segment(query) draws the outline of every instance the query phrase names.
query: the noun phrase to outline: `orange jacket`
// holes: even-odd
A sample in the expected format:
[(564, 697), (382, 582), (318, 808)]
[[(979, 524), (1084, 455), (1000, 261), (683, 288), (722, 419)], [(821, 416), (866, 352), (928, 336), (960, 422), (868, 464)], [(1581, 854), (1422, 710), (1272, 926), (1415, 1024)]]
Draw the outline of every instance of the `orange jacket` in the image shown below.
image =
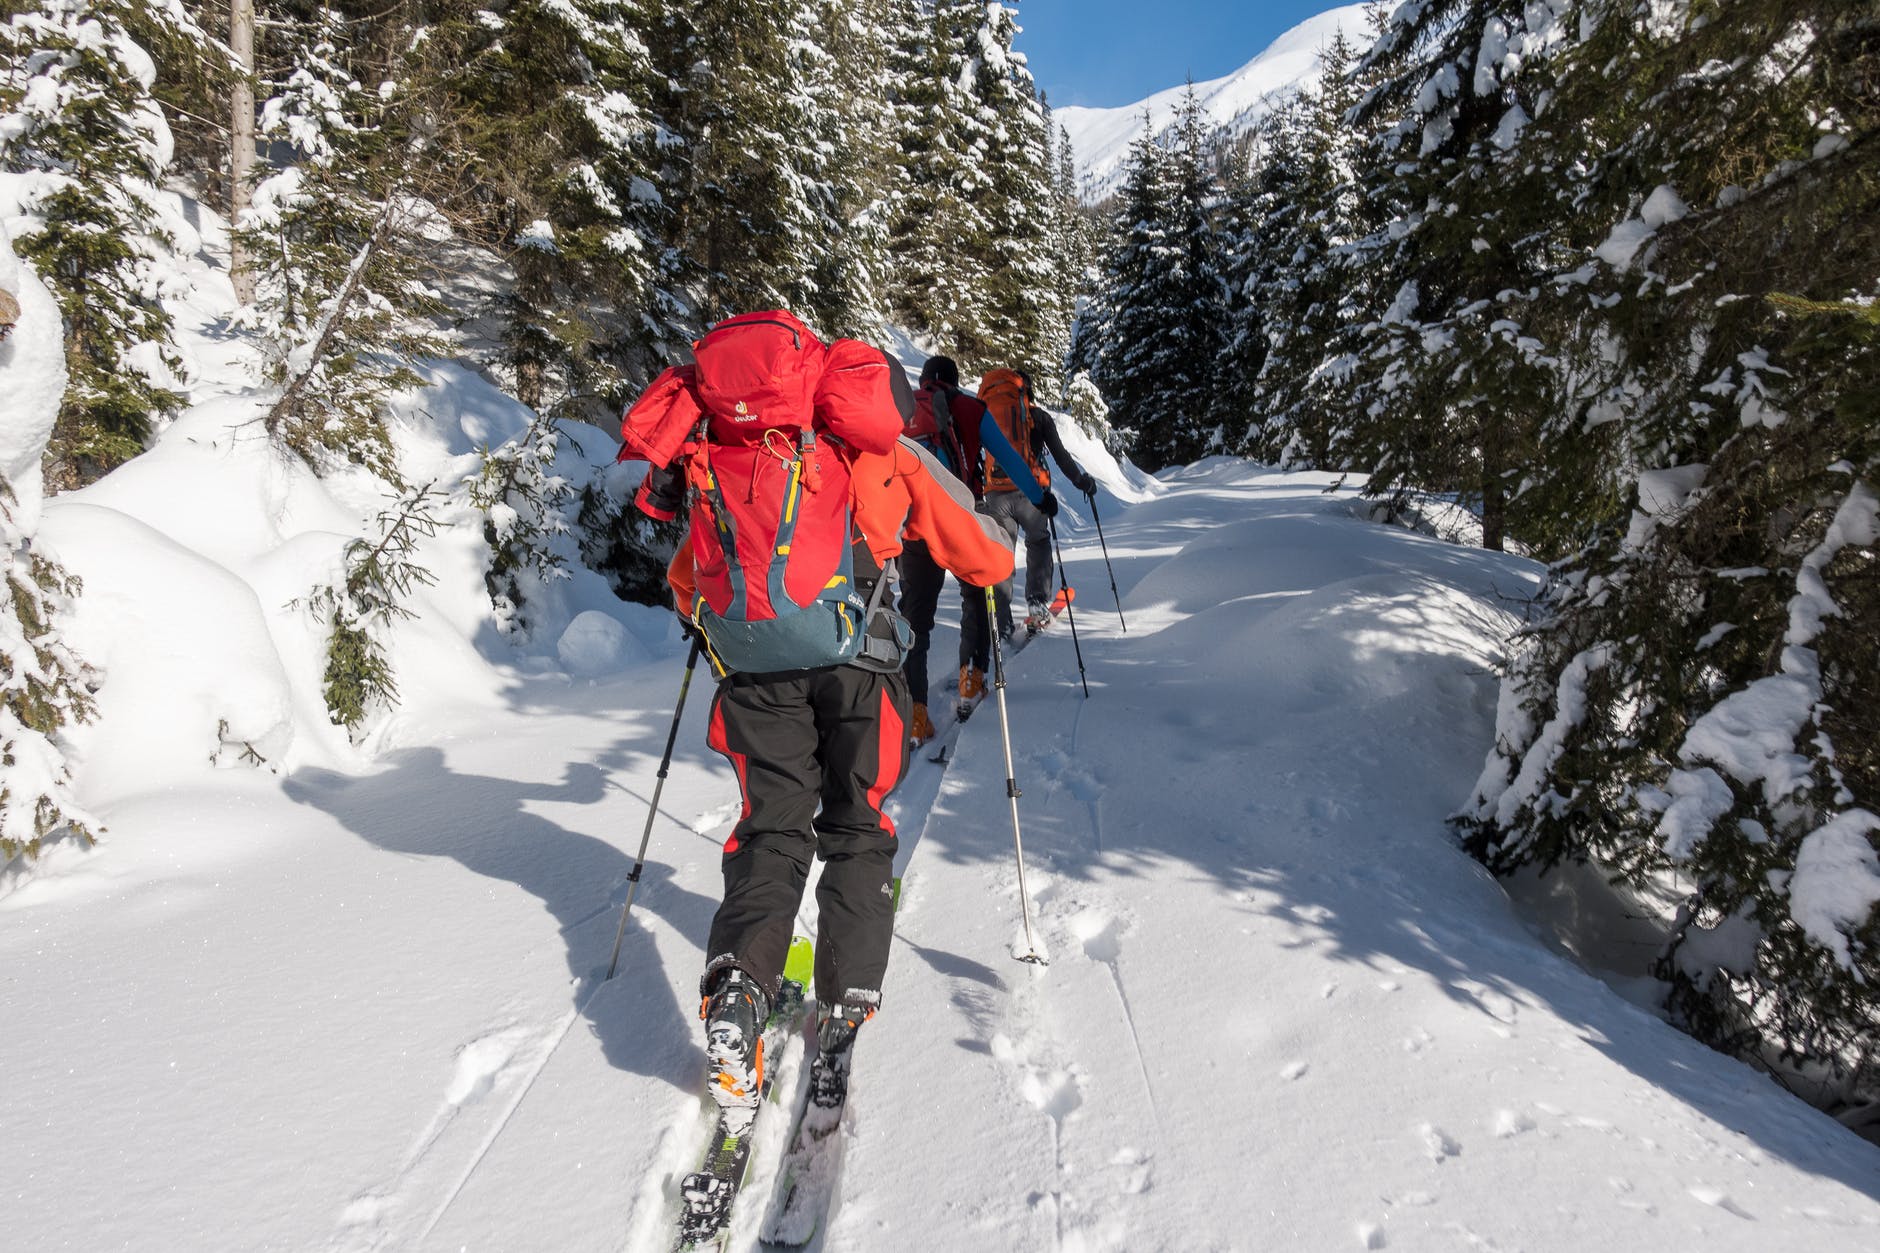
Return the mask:
[[(903, 437), (885, 453), (850, 452), (852, 520), (879, 565), (902, 553), (904, 540), (924, 540), (934, 561), (966, 584), (983, 588), (1012, 576), (1015, 556), (1005, 533), (989, 519), (975, 512), (970, 492), (918, 445)], [(681, 614), (688, 617), (697, 597), (689, 528), (668, 566), (668, 578)]]

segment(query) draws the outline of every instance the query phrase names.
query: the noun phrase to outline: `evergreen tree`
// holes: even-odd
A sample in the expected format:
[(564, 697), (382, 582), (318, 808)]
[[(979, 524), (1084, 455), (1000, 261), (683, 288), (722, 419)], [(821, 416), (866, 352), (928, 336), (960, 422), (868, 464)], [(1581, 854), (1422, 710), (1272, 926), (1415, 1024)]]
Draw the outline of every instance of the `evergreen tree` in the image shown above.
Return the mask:
[(672, 227), (661, 183), (660, 121), (653, 111), (655, 70), (646, 36), (654, 21), (651, 0), (519, 0), (500, 13), (478, 11), (427, 32), (419, 76), (434, 81), (439, 112), (453, 123), (440, 142), (464, 174), (449, 201), (471, 236), (508, 256), (516, 280), (496, 301), (517, 398), (533, 408), (604, 423), (688, 341), (692, 327), (673, 288), (673, 262), (664, 245)]
[(256, 261), (257, 298), (251, 314), (269, 353), (266, 376), (280, 393), (264, 419), (268, 432), (320, 469), (335, 462), (362, 463), (390, 482), (398, 483), (383, 406), (389, 393), (417, 382), (407, 363), (416, 354), (438, 351), (434, 341), (410, 320), (435, 306), (423, 284), (421, 234), (429, 224), (430, 204), (417, 196), (417, 180), (424, 167), (419, 145), (406, 134), (407, 87), (392, 75), (399, 66), (373, 65), (336, 14), (323, 9), (312, 23), (285, 79), (274, 84), (263, 107), (259, 134), (292, 156), (257, 186), (247, 218), (238, 224)]
[(1383, 78), (1355, 113), (1360, 123), (1400, 108), (1404, 116), (1381, 136), (1373, 167), (1387, 172), (1388, 224), (1369, 245), (1365, 262), (1381, 292), (1357, 344), (1359, 378), (1351, 424), (1340, 434), (1352, 457), (1372, 468), (1368, 491), (1378, 495), (1415, 487), (1457, 493), (1480, 512), (1484, 547), (1502, 549), (1509, 532), (1520, 467), (1533, 455), (1536, 433), (1558, 400), (1548, 359), (1523, 322), (1557, 260), (1547, 234), (1555, 213), (1552, 180), (1521, 153), (1521, 134), (1553, 81), (1550, 56), (1561, 28), (1555, 12), (1570, 0), (1539, 5), (1534, 29), (1526, 26), (1526, 0), (1435, 0), (1397, 10), (1369, 56)]
[(895, 191), (896, 117), (892, 60), (907, 6), (896, 0), (839, 0), (812, 10), (817, 22), (799, 55), (807, 60), (803, 71), (820, 129), (815, 142), (829, 154), (824, 171), (831, 198), (828, 233), (817, 254), (812, 281), (814, 321), (829, 334), (878, 339), (888, 320), (890, 281), (888, 251)]
[(441, 498), (430, 483), (405, 489), (391, 507), (379, 513), (377, 540), (355, 539), (346, 546), (341, 581), (314, 587), (306, 602), (328, 631), (322, 693), (332, 722), (345, 727), (353, 740), (361, 738), (371, 718), (396, 706), (399, 694), (385, 640), (394, 624), (414, 615), (405, 605), (415, 588), (436, 582), (430, 572), (416, 562), (419, 541), (435, 534), (438, 524), (435, 512)]
[[(1838, 4), (1742, 0), (1684, 12), (1594, 2), (1558, 33), (1576, 41), (1556, 93), (1536, 118), (1536, 160), (1584, 162), (1568, 216), (1582, 263), (1562, 271), (1548, 327), (1570, 386), (1534, 490), (1575, 515), (1586, 541), (1553, 575), (1505, 687), (1499, 737), (1464, 823), (1473, 849), (1497, 869), (1586, 858), (1640, 885), (1676, 878), (1691, 887), (1663, 965), (1677, 1019), (1711, 1043), (1872, 1100), (1880, 1029), (1880, 725), (1871, 717), (1880, 677), (1872, 642), (1879, 632), (1880, 435), (1871, 410), (1880, 364), (1872, 299), (1880, 289), (1880, 161), (1872, 93), (1880, 58), (1867, 15)], [(1556, 479), (1617, 486), (1615, 491), (1577, 494)]]
[(1146, 122), (1131, 149), (1113, 222), (1114, 241), (1105, 260), (1101, 282), (1085, 317), (1087, 351), (1073, 353), (1073, 367), (1087, 356), (1091, 377), (1124, 423), (1117, 434), (1131, 448), (1140, 436), (1139, 422), (1156, 411), (1159, 319), (1166, 308), (1166, 277), (1169, 273), (1171, 248), (1166, 221), (1168, 158), (1151, 134)]
[(155, 62), (130, 34), (133, 23), (172, 27), (187, 19), (173, 3), (146, 7), (119, 0), (39, 0), (16, 10), (0, 31), (0, 116), (10, 116), (0, 135), (0, 170), (30, 176), (29, 224), (14, 242), (18, 254), (32, 261), (54, 291), (65, 322), (69, 388), (46, 454), (46, 483), (53, 491), (83, 485), (142, 451), (154, 418), (177, 408), (169, 315), (160, 307), (151, 261), (166, 249), (154, 198), (170, 162), (172, 137), (154, 97)]
[(94, 675), (61, 640), (53, 625), (79, 591), (79, 583), (35, 548), (16, 514), (17, 502), (12, 484), (0, 474), (0, 767), (0, 867), (16, 857), (37, 855), (44, 840), (65, 836), (90, 844), (98, 827), (72, 793), (68, 768), (55, 739), (66, 725), (88, 720), (94, 709), (87, 685)]
[(1267, 114), (1242, 144), (1228, 154), (1220, 226), (1225, 307), (1225, 341), (1215, 396), (1215, 419), (1229, 435), (1241, 431), (1244, 451), (1267, 461), (1281, 461), (1291, 442), (1293, 415), (1286, 402), (1278, 400), (1280, 368), (1267, 373), (1268, 358), (1298, 349), (1283, 314), (1291, 305), (1289, 290), (1301, 282), (1293, 261), (1299, 250), (1299, 221), (1309, 208), (1304, 172), (1299, 159), (1299, 106), (1290, 100)]
[(978, 331), (991, 279), (983, 261), (983, 242), (992, 231), (977, 209), (986, 179), (983, 164), (991, 141), (986, 121), (961, 85), (985, 9), (971, 0), (936, 0), (918, 21), (909, 21), (895, 50), (894, 70), (901, 88), (898, 115), (901, 179), (891, 238), (895, 311), (906, 325), (964, 363), (983, 361), (989, 348)]
[(1355, 135), (1347, 116), (1360, 95), (1354, 48), (1341, 28), (1320, 52), (1320, 78), (1315, 90), (1269, 116), (1264, 167), (1254, 175), (1251, 246), (1240, 266), (1248, 290), (1246, 320), (1259, 319), (1264, 341), (1250, 407), (1260, 422), (1252, 442), (1264, 457), (1319, 468), (1341, 468), (1346, 454), (1333, 451), (1339, 416), (1352, 410), (1353, 339), (1363, 302), (1373, 289), (1372, 276), (1353, 246), (1361, 231)]
[(1225, 340), (1225, 289), (1216, 267), (1219, 252), (1211, 218), (1215, 189), (1209, 160), (1208, 139), (1198, 102), (1191, 89), (1178, 113), (1171, 152), (1163, 152), (1145, 127), (1130, 156), (1116, 233), (1119, 241), (1106, 268), (1100, 303), (1095, 381), (1135, 434), (1134, 459), (1151, 471), (1226, 449), (1213, 398), (1218, 360)]
[(1066, 398), (1075, 374), (1088, 367), (1069, 368), (1084, 295), (1093, 288), (1095, 277), (1092, 267), (1095, 251), (1094, 230), (1079, 197), (1074, 150), (1068, 131), (1059, 126), (1053, 146), (1053, 175), (1054, 227), (1051, 245), (1055, 311), (1063, 326)]
[(813, 279), (828, 239), (835, 202), (824, 171), (827, 155), (812, 138), (825, 129), (805, 81), (810, 63), (799, 46), (813, 19), (809, 0), (673, 0), (667, 37), (676, 94), (665, 111), (683, 151), (684, 180), (677, 189), (676, 239), (696, 315), (704, 325), (750, 309), (813, 306)]
[(1068, 320), (1059, 300), (1054, 237), (1058, 206), (1054, 194), (1049, 117), (1022, 56), (1012, 51), (1018, 31), (1011, 8), (988, 3), (974, 37), (975, 56), (969, 64), (971, 106), (986, 125), (976, 189), (969, 197), (980, 231), (963, 240), (987, 282), (974, 309), (971, 363), (1023, 369), (1047, 395), (1057, 390), (1068, 340)]

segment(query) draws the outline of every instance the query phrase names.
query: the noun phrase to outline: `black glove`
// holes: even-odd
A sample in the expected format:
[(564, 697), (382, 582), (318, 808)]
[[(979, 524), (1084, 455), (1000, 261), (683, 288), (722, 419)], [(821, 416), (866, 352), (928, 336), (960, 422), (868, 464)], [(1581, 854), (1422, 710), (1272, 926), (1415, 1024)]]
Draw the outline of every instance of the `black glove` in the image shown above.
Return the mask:
[(1083, 477), (1076, 485), (1082, 494), (1088, 497), (1093, 497), (1097, 489), (1097, 483), (1093, 475), (1086, 472)]
[(667, 521), (675, 519), (685, 504), (686, 480), (682, 467), (676, 463), (666, 467), (653, 467), (649, 469), (637, 498), (640, 508), (650, 516)]
[(1051, 490), (1045, 489), (1038, 506), (1039, 510), (1048, 518), (1054, 518), (1059, 510), (1059, 501)]

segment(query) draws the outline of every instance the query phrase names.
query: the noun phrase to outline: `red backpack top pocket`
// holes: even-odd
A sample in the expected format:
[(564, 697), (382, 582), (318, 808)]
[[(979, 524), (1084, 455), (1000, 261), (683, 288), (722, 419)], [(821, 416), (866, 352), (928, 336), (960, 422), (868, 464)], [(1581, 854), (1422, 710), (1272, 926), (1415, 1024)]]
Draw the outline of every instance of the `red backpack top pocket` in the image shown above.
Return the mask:
[(814, 420), (817, 388), (823, 377), (828, 350), (798, 318), (786, 311), (774, 310), (741, 315), (716, 324), (694, 344), (697, 394), (710, 418), (709, 437), (722, 444), (754, 444), (763, 442), (771, 430), (792, 434), (809, 428)]
[(890, 452), (902, 432), (903, 417), (895, 396), (892, 374), (900, 369), (882, 350), (860, 341), (840, 338), (829, 350), (813, 401), (817, 426), (857, 450), (873, 453)]

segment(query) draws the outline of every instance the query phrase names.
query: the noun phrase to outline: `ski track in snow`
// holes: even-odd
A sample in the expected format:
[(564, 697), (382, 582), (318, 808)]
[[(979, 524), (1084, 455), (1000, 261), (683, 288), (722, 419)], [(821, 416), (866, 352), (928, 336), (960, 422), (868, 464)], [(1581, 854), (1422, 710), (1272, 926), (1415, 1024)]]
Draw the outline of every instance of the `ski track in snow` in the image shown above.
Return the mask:
[[(468, 1181), (576, 1016), (573, 1012), (547, 1031), (511, 1026), (498, 1028), (469, 1041), (457, 1050), (455, 1063), (438, 1111), (391, 1178), (360, 1193), (343, 1210), (340, 1230), (327, 1247), (338, 1253), (361, 1253), (391, 1247), (409, 1234), (402, 1230), (402, 1213), (416, 1199), (412, 1194), (435, 1190), (450, 1168), (450, 1160), (473, 1148), (456, 1181), (416, 1237), (422, 1241)], [(509, 1099), (499, 1114), (479, 1128), (459, 1127), (459, 1119), (475, 1123), (476, 1113), (493, 1106), (492, 1098), (500, 1092)]]

